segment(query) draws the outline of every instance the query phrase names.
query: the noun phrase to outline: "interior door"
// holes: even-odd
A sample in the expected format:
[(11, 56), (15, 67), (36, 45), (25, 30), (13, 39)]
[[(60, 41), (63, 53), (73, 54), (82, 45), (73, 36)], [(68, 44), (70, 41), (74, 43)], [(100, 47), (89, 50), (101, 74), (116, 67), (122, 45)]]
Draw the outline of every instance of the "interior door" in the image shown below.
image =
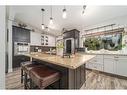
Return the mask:
[(71, 40), (66, 40), (66, 53), (71, 53), (71, 47), (72, 49), (71, 44), (72, 44)]

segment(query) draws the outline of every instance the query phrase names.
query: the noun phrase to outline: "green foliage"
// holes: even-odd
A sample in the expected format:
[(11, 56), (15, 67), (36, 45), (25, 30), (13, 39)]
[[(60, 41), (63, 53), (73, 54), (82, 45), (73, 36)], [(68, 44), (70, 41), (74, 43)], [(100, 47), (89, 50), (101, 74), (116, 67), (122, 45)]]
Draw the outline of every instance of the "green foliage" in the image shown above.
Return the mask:
[(96, 38), (87, 38), (83, 44), (84, 46), (88, 48), (88, 50), (99, 50), (101, 45), (101, 40)]
[(126, 44), (124, 44), (123, 43), (122, 48), (126, 47)]
[(84, 42), (83, 41), (83, 46), (87, 47), (89, 51), (90, 50), (96, 50), (105, 49), (114, 51), (121, 50), (123, 46), (124, 48), (125, 46), (126, 45), (122, 45), (122, 34), (121, 34), (118, 40), (118, 44), (116, 46), (115, 44), (112, 40), (112, 39), (103, 38), (99, 37), (96, 37), (86, 38)]
[(56, 48), (64, 48), (64, 46), (63, 42), (60, 42), (56, 44)]

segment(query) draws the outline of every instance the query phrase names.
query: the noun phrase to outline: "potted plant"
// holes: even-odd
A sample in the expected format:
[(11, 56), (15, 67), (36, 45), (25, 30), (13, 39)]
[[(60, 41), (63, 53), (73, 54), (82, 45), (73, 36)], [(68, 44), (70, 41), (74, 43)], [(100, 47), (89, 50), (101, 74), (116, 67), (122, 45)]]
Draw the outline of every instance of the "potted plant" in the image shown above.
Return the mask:
[(57, 53), (57, 55), (63, 56), (63, 54), (64, 46), (63, 41), (58, 41), (56, 45)]

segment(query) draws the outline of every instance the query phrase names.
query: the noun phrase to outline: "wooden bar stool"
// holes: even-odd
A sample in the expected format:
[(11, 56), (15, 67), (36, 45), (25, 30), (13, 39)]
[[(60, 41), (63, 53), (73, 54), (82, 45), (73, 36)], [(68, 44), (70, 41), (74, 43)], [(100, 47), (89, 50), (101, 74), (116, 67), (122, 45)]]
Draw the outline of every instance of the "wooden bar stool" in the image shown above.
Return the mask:
[[(28, 76), (29, 78), (29, 71), (33, 68), (41, 66), (43, 66), (37, 62), (33, 61), (28, 61), (26, 62), (22, 62), (21, 65), (21, 83), (25, 82), (24, 83), (24, 88), (27, 89), (28, 87), (27, 88), (28, 84), (27, 86), (29, 80)], [(24, 81), (23, 82), (23, 80), (24, 80)]]
[[(46, 66), (39, 66), (41, 67), (32, 68), (29, 73), (29, 75), (32, 83), (33, 82), (39, 89), (43, 89), (56, 82), (59, 81), (59, 89), (60, 87), (60, 76), (61, 76), (59, 72), (50, 68)], [(34, 85), (30, 85), (32, 86)], [(30, 87), (32, 88), (34, 87)]]
[(21, 62), (21, 83), (23, 83), (24, 73), (24, 68), (27, 64), (28, 65), (33, 63), (30, 61), (26, 61), (28, 62)]

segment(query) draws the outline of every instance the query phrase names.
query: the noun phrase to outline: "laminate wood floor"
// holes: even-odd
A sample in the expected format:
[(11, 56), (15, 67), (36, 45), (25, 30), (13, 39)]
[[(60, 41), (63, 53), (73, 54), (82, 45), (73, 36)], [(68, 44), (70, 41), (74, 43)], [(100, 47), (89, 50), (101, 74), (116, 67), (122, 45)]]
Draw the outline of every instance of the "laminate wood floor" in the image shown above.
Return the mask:
[[(98, 72), (87, 70), (86, 73), (86, 85), (84, 82), (84, 85), (80, 88), (82, 89), (86, 89), (90, 90), (99, 89), (97, 90), (101, 89), (103, 90), (106, 89), (110, 89), (108, 90), (113, 89), (127, 89), (127, 80), (118, 78), (116, 77), (112, 77)], [(17, 69), (10, 73), (6, 74), (6, 89), (24, 89), (23, 84), (21, 84), (20, 79), (20, 68)]]

